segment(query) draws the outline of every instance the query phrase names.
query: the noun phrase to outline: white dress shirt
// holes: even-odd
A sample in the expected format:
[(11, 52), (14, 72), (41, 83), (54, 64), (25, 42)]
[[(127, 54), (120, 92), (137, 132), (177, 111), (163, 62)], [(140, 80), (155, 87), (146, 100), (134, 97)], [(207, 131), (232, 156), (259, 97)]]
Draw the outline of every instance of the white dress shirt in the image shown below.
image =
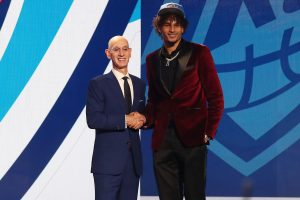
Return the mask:
[[(116, 78), (117, 78), (118, 82), (123, 94), (123, 95), (125, 99), (124, 88), (124, 80), (122, 78), (125, 76), (129, 78), (127, 80), (128, 82), (130, 88), (131, 94), (132, 105), (133, 103), (134, 95), (132, 94), (134, 94), (133, 90), (133, 86), (132, 81), (128, 73), (125, 75), (113, 68), (112, 67), (112, 71)], [(125, 128), (127, 128), (127, 125), (125, 121)], [(125, 117), (126, 119), (126, 116)]]
[(131, 94), (131, 98), (132, 102), (131, 102), (133, 105), (134, 94), (132, 81), (128, 73), (125, 75), (113, 68), (112, 67), (112, 71), (113, 73), (117, 79), (121, 89), (124, 97), (125, 97), (124, 92), (124, 80), (122, 78), (125, 76), (129, 78), (127, 80), (130, 88)]

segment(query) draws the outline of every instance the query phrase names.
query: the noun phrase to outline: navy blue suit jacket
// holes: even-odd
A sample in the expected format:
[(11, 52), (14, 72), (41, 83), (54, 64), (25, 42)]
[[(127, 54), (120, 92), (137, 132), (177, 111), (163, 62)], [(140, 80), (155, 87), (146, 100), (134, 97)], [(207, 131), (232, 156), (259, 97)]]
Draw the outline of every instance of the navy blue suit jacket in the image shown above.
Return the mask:
[[(128, 143), (130, 140), (136, 173), (141, 176), (142, 170), (142, 162), (139, 133), (135, 130), (125, 128), (125, 101), (118, 81), (112, 72), (93, 78), (89, 83), (86, 109), (87, 123), (90, 129), (95, 129), (96, 134), (93, 154), (91, 171), (92, 173), (113, 174), (120, 174), (124, 169), (129, 152), (128, 148)], [(130, 75), (133, 85), (134, 95), (132, 109), (131, 111), (144, 112), (145, 104), (145, 83), (140, 79), (132, 75)]]

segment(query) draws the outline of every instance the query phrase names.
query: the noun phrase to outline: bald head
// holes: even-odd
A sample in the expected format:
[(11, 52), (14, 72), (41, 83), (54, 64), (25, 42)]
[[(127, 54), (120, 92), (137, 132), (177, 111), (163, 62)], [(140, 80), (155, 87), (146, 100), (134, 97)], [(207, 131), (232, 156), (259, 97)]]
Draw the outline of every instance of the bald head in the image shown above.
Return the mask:
[(126, 38), (122, 36), (115, 36), (111, 38), (108, 43), (108, 47), (105, 51), (107, 58), (111, 60), (113, 65), (113, 68), (122, 73), (125, 75), (128, 73), (127, 70), (127, 66), (129, 62), (129, 60), (131, 56), (131, 49)]
[(108, 43), (108, 49), (112, 49), (116, 44), (120, 42), (125, 43), (123, 42), (127, 43), (127, 46), (129, 46), (127, 39), (125, 37), (121, 36), (117, 35), (119, 36), (115, 36), (110, 39)]

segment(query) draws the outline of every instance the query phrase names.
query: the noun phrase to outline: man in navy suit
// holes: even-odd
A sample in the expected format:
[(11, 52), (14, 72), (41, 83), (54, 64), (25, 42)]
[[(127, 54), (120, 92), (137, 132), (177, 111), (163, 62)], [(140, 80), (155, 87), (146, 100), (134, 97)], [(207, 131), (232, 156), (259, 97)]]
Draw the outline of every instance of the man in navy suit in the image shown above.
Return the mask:
[(90, 129), (95, 129), (96, 134), (93, 154), (91, 171), (94, 177), (95, 191), (95, 200), (132, 200), (137, 199), (138, 186), (139, 178), (142, 172), (142, 165), (139, 133), (138, 129), (144, 124), (145, 118), (138, 113), (143, 113), (145, 106), (145, 83), (140, 79), (132, 75), (128, 74), (128, 64), (131, 54), (131, 49), (126, 38), (119, 36), (112, 37), (108, 44), (108, 48), (105, 52), (107, 57), (112, 61), (113, 67), (112, 71), (105, 75), (98, 76), (92, 79), (89, 84), (86, 109), (87, 123)]

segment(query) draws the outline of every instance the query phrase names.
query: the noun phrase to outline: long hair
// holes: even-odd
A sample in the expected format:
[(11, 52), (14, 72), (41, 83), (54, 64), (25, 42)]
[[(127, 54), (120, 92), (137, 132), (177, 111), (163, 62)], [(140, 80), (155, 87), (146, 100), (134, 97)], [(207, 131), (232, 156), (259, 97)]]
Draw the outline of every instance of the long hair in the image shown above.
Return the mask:
[(172, 13), (167, 13), (162, 15), (157, 15), (153, 18), (152, 25), (155, 30), (159, 36), (161, 36), (161, 32), (160, 34), (159, 30), (166, 21), (170, 19), (171, 21), (175, 21), (178, 22), (183, 28), (185, 33), (185, 31), (188, 25), (188, 22), (186, 18), (185, 18), (181, 15), (176, 14)]

